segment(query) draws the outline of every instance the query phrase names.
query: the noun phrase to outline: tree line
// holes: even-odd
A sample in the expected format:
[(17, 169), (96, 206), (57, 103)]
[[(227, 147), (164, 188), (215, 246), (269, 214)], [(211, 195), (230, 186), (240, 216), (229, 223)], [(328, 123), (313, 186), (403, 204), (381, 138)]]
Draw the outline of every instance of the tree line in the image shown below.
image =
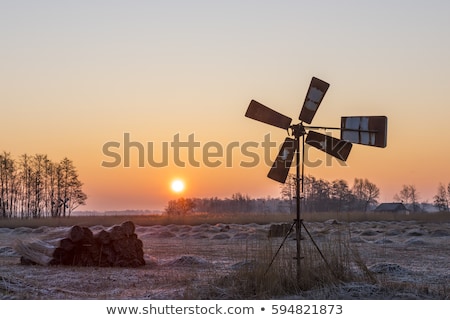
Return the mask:
[[(359, 178), (355, 179), (351, 188), (347, 181), (342, 179), (337, 179), (330, 182), (324, 179), (317, 178), (308, 174), (300, 184), (302, 190), (301, 194), (302, 198), (301, 205), (303, 211), (310, 212), (319, 212), (336, 211), (340, 212), (357, 211), (367, 211), (375, 206), (378, 202), (380, 191), (378, 187), (367, 179)], [(285, 184), (281, 185), (281, 198), (289, 202), (292, 212), (295, 205), (296, 175), (290, 174)]]
[[(355, 179), (354, 183), (351, 188), (346, 181), (341, 179), (330, 182), (323, 179), (318, 179), (312, 176), (308, 176), (302, 184), (303, 188), (301, 206), (303, 212), (350, 211), (366, 211), (372, 208), (377, 202), (380, 192), (378, 187), (367, 179)], [(164, 213), (171, 215), (179, 215), (197, 212), (220, 213), (295, 213), (295, 175), (290, 175), (285, 184), (281, 185), (281, 198), (265, 198), (253, 199), (248, 196), (241, 193), (235, 193), (230, 198), (220, 199), (216, 197), (210, 198), (181, 198), (169, 201)]]
[[(309, 175), (300, 183), (301, 189), (301, 212), (327, 212), (331, 211), (344, 212), (360, 211), (364, 212), (374, 209), (378, 203), (380, 189), (372, 182), (365, 178), (355, 178), (351, 187), (346, 180), (338, 179), (330, 181)], [(220, 199), (216, 197), (210, 198), (181, 198), (169, 201), (168, 205), (165, 209), (166, 214), (179, 215), (198, 212), (219, 213), (294, 213), (296, 209), (296, 179), (295, 175), (290, 174), (285, 183), (280, 185), (280, 198), (251, 199), (247, 194), (235, 193), (230, 198)], [(403, 203), (409, 211), (414, 212), (424, 211), (431, 206), (440, 211), (450, 211), (450, 183), (446, 186), (440, 183), (433, 204), (419, 202), (420, 196), (415, 185), (403, 185), (402, 189), (393, 197), (394, 201)]]
[[(378, 199), (380, 195), (380, 191), (378, 187), (367, 179), (359, 178), (354, 179), (353, 185), (350, 187), (346, 180), (340, 179), (335, 180), (331, 182), (323, 179), (318, 179), (309, 175), (303, 180), (302, 205), (302, 210), (312, 212), (337, 211), (367, 211), (374, 208), (378, 203)], [(449, 211), (450, 207), (450, 182), (447, 186), (440, 183), (436, 194), (433, 198), (433, 204), (425, 202), (420, 202), (420, 195), (415, 185), (403, 185), (401, 189), (393, 198), (394, 201), (403, 203), (410, 212), (416, 212), (425, 211), (432, 207), (439, 211)], [(290, 202), (291, 207), (294, 206), (295, 196), (295, 175), (290, 174), (285, 184), (281, 185), (281, 198)]]
[(171, 215), (179, 215), (190, 214), (196, 212), (219, 214), (224, 213), (257, 213), (282, 212), (283, 208), (280, 199), (273, 198), (261, 199), (253, 199), (246, 195), (239, 193), (235, 193), (229, 198), (222, 199), (217, 197), (205, 198), (179, 198), (175, 200), (170, 200), (165, 210), (165, 213)]
[(24, 154), (20, 156), (18, 160), (14, 159), (9, 153), (3, 152), (0, 156), (0, 218), (29, 218), (52, 217), (64, 217), (68, 216), (79, 206), (85, 204), (87, 198), (86, 194), (82, 191), (82, 183), (79, 179), (77, 171), (72, 161), (67, 158), (62, 159), (60, 162), (53, 162), (47, 156), (42, 154), (30, 155)]

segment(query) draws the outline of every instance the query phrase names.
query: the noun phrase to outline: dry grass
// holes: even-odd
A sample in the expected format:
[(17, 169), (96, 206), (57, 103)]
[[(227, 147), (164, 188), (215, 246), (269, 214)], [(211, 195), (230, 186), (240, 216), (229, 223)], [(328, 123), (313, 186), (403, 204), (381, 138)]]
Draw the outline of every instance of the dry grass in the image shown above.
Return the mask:
[(211, 214), (203, 213), (189, 216), (146, 215), (119, 215), (109, 216), (103, 215), (81, 216), (74, 216), (63, 218), (18, 219), (0, 219), (0, 227), (9, 228), (25, 227), (36, 228), (43, 226), (52, 227), (58, 227), (78, 225), (83, 226), (93, 226), (97, 225), (108, 226), (119, 224), (127, 220), (131, 220), (137, 225), (143, 226), (164, 225), (176, 224), (179, 225), (190, 225), (192, 226), (204, 224), (231, 223), (241, 224), (254, 223), (264, 224), (268, 223), (290, 221), (293, 219), (293, 215), (277, 214), (272, 215), (256, 214)]
[[(18, 219), (0, 219), (0, 227), (10, 228), (25, 227), (35, 228), (43, 226), (51, 227), (80, 225), (81, 226), (93, 226), (97, 225), (108, 226), (119, 224), (127, 220), (131, 220), (137, 225), (145, 226), (177, 224), (180, 225), (192, 225), (226, 223), (245, 224), (252, 223), (263, 224), (293, 221), (295, 215), (285, 214), (256, 214), (242, 213), (216, 214), (200, 213), (195, 215), (185, 216), (147, 215), (122, 215), (111, 216), (103, 215), (81, 216), (74, 216), (63, 218)], [(450, 212), (426, 213), (412, 213), (408, 215), (401, 214), (387, 213), (355, 212), (324, 212), (322, 213), (302, 213), (302, 219), (309, 222), (321, 222), (333, 219), (346, 222), (379, 221), (410, 221), (433, 222), (450, 222)]]
[[(277, 256), (276, 253), (279, 248), (279, 241), (275, 243), (260, 242), (248, 252), (253, 252), (244, 263), (237, 265), (234, 271), (224, 276), (217, 278), (210, 283), (206, 296), (221, 299), (270, 299), (281, 297), (300, 295), (307, 291), (332, 287), (343, 283), (357, 281), (376, 282), (374, 275), (370, 272), (358, 253), (357, 249), (351, 246), (349, 236), (344, 232), (339, 232), (333, 237), (322, 242), (316, 247), (312, 241), (302, 241), (301, 249), (302, 255), (300, 267), (300, 274), (297, 274), (296, 245), (292, 238), (283, 245)], [(205, 288), (201, 288), (203, 293), (195, 298), (205, 298)]]

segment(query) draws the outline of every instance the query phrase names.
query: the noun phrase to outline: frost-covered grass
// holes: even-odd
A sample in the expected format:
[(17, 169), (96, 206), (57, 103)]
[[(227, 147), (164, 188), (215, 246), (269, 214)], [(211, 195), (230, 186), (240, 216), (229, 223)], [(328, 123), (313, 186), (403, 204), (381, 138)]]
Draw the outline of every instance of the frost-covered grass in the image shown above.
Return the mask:
[[(137, 225), (145, 226), (177, 224), (182, 225), (192, 225), (226, 223), (233, 223), (240, 224), (255, 223), (262, 224), (282, 222), (290, 222), (295, 218), (295, 214), (268, 214), (246, 213), (226, 213), (220, 214), (199, 213), (187, 216), (172, 216), (151, 214), (147, 215), (104, 215), (74, 216), (62, 218), (16, 219), (4, 219), (0, 218), (0, 227), (10, 228), (25, 227), (35, 228), (43, 226), (51, 227), (80, 225), (89, 226), (101, 225), (108, 226), (119, 224), (126, 220), (131, 220)], [(332, 219), (348, 222), (377, 221), (411, 221), (434, 222), (450, 222), (450, 212), (426, 213), (412, 213), (408, 215), (403, 214), (385, 213), (361, 212), (333, 212), (313, 213), (307, 212), (301, 214), (301, 218), (309, 222), (323, 222)]]
[[(448, 299), (450, 290), (450, 222), (434, 222), (425, 220), (403, 221), (366, 221), (346, 222), (342, 217), (335, 223), (336, 215), (322, 216), (325, 222), (304, 221), (326, 259), (326, 264), (306, 233), (302, 231), (305, 240), (301, 241), (302, 257), (300, 278), (297, 280), (296, 247), (292, 235), (288, 238), (269, 269), (270, 263), (284, 238), (267, 238), (270, 224), (251, 216), (240, 220), (235, 216), (233, 221), (245, 221), (241, 223), (224, 223), (224, 217), (192, 217), (190, 225), (179, 220), (155, 220), (149, 225), (137, 223), (136, 233), (143, 242), (147, 265), (140, 268), (115, 268), (52, 266), (28, 266), (19, 264), (20, 256), (14, 252), (13, 244), (15, 239), (41, 239), (55, 236), (60, 228), (43, 226), (6, 228), (0, 228), (0, 298), (29, 299), (278, 299)], [(128, 216), (115, 220), (90, 220), (84, 222), (97, 226), (128, 220)], [(292, 216), (287, 216), (283, 222), (292, 222)], [(272, 217), (266, 216), (267, 221), (277, 221)]]
[[(301, 240), (301, 254), (302, 258), (298, 267), (296, 258), (296, 240), (291, 238), (280, 247), (280, 239), (259, 243), (257, 250), (253, 250), (253, 254), (246, 263), (237, 266), (235, 270), (213, 282), (211, 288), (221, 288), (221, 292), (226, 288), (230, 298), (247, 299), (261, 299), (282, 298), (288, 296), (298, 296), (305, 292), (322, 288), (338, 286), (343, 283), (364, 281), (370, 283), (376, 282), (374, 275), (368, 268), (360, 256), (357, 249), (351, 244), (349, 235), (344, 230), (315, 243), (309, 239)], [(212, 291), (209, 295), (215, 295)]]

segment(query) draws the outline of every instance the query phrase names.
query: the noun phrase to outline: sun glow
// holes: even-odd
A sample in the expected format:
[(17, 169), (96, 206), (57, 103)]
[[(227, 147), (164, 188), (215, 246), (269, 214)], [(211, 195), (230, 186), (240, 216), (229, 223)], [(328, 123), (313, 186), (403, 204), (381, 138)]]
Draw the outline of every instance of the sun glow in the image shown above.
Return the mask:
[(171, 184), (171, 188), (173, 192), (178, 193), (182, 192), (185, 188), (185, 185), (183, 181), (179, 179), (175, 179), (177, 180), (173, 180)]

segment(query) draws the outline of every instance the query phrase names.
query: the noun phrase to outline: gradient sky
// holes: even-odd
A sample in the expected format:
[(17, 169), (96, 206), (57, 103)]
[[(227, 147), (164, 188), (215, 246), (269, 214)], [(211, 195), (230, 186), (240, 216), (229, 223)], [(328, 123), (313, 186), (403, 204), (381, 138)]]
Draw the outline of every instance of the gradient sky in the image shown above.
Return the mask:
[[(243, 168), (239, 162), (252, 160), (233, 148), (232, 167), (226, 167), (224, 158), (216, 158), (224, 163), (216, 168), (176, 166), (170, 153), (168, 167), (158, 168), (147, 165), (139, 169), (136, 149), (131, 152), (130, 167), (104, 168), (101, 161), (112, 161), (102, 151), (103, 144), (113, 141), (123, 144), (124, 132), (140, 144), (154, 143), (155, 159), (160, 159), (163, 141), (171, 142), (177, 134), (185, 142), (192, 133), (198, 143), (218, 142), (225, 148), (232, 143), (262, 142), (267, 133), (279, 144), (284, 140), (287, 132), (243, 117), (249, 102), (254, 99), (295, 119), (299, 114), (311, 77), (315, 76), (331, 84), (312, 125), (339, 126), (341, 116), (384, 115), (388, 117), (388, 146), (384, 149), (355, 145), (345, 167), (334, 160), (330, 164), (306, 169), (306, 173), (329, 180), (344, 178), (352, 185), (354, 178), (367, 178), (381, 189), (380, 201), (391, 201), (404, 183), (417, 186), (421, 200), (431, 202), (439, 183), (450, 183), (449, 121), (450, 117), (450, 2), (446, 1), (103, 1), (19, 1), (0, 1), (0, 151), (7, 151), (17, 158), (22, 154), (46, 153), (54, 162), (66, 157), (74, 161), (88, 197), (86, 210), (162, 209), (169, 200), (178, 197), (169, 190), (171, 180), (176, 177), (184, 179), (187, 186), (184, 197), (229, 197), (237, 191), (254, 197), (279, 196), (279, 184), (265, 177), (269, 168), (264, 162), (254, 168)], [(325, 159), (322, 153), (311, 153), (311, 159)], [(196, 160), (202, 161), (201, 147), (195, 153)], [(262, 147), (249, 149), (262, 157)], [(272, 149), (271, 158), (275, 158), (278, 147)]]

